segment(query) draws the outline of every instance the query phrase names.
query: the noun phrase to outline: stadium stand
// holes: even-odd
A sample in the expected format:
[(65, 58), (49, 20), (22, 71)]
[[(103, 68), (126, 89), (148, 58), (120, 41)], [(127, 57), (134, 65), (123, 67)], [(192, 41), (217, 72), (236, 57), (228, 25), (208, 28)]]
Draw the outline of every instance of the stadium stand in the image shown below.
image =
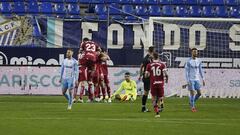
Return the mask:
[[(97, 18), (102, 20), (106, 20), (108, 11), (112, 18), (119, 19), (123, 18), (129, 20), (133, 20), (137, 18), (133, 16), (136, 16), (144, 18), (148, 18), (150, 16), (162, 16), (185, 17), (222, 17), (239, 18), (240, 16), (239, 12), (240, 0), (26, 0), (28, 1), (20, 0), (15, 0), (11, 1), (5, 0), (1, 0), (0, 5), (0, 14), (7, 16), (16, 15), (14, 14), (21, 15), (27, 14), (34, 15), (38, 15), (55, 16), (65, 18)], [(87, 15), (85, 13), (91, 13)]]

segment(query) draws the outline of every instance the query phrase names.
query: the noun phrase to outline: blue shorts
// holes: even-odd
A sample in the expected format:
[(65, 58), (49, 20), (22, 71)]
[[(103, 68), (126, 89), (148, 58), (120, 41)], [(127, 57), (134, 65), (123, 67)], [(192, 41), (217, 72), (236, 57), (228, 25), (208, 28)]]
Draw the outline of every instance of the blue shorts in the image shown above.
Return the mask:
[(74, 79), (72, 78), (68, 79), (63, 79), (62, 82), (62, 89), (65, 90), (69, 89), (73, 89), (74, 83)]
[(196, 91), (200, 90), (201, 86), (200, 81), (198, 80), (190, 80), (190, 85), (188, 85), (188, 89), (191, 90), (198, 90)]

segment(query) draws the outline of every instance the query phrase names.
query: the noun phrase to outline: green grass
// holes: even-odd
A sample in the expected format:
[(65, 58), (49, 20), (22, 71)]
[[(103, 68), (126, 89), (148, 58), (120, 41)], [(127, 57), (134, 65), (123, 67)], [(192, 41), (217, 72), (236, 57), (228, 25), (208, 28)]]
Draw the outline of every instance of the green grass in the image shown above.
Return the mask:
[[(165, 110), (161, 114), (161, 118), (154, 118), (154, 113), (140, 113), (141, 103), (140, 97), (135, 103), (92, 103), (74, 104), (71, 111), (66, 110), (67, 105), (64, 97), (56, 96), (0, 96), (0, 135), (70, 135), (74, 134), (83, 135), (154, 135), (199, 135), (240, 135), (240, 99), (200, 99), (197, 104), (198, 112), (194, 113), (190, 111), (187, 98), (169, 98), (165, 100)], [(152, 110), (150, 101), (148, 101), (149, 108)]]

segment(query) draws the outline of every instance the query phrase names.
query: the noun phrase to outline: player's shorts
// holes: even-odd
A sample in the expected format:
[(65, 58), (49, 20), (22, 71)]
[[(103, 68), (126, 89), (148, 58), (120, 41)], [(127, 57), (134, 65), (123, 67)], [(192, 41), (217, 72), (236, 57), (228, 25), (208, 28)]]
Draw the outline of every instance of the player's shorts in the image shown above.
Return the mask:
[(62, 89), (65, 90), (69, 89), (73, 89), (74, 85), (74, 79), (73, 78), (69, 78), (67, 79), (63, 79), (62, 82)]
[(80, 82), (84, 81), (87, 81), (87, 74), (88, 76), (87, 68), (83, 66), (82, 65), (79, 69), (79, 76), (78, 81)]
[(96, 84), (101, 82), (102, 80), (103, 82), (104, 76), (103, 78), (103, 74), (102, 74), (97, 71), (96, 70), (93, 76), (93, 83)]
[(83, 59), (82, 57), (83, 61), (82, 64), (88, 68), (88, 70), (94, 70), (96, 59), (96, 58), (95, 54), (90, 54), (92, 53), (84, 55)]
[(145, 91), (149, 91), (150, 89), (150, 78), (146, 78), (144, 77), (142, 78), (144, 89)]
[(152, 96), (163, 97), (164, 95), (164, 86), (163, 85), (159, 85), (157, 86), (151, 87), (151, 94)]
[(190, 80), (190, 85), (188, 85), (188, 89), (191, 90), (198, 90), (196, 91), (200, 90), (201, 86), (200, 81), (198, 80)]

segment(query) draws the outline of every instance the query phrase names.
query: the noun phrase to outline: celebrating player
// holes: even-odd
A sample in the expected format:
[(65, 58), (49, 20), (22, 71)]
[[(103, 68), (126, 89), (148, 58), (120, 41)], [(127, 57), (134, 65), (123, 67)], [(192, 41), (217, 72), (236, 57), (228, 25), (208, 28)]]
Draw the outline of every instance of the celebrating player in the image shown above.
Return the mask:
[[(61, 70), (60, 81), (62, 85), (62, 93), (68, 101), (68, 110), (71, 110), (72, 104), (72, 90), (74, 86), (74, 81), (76, 86), (77, 84), (78, 86), (78, 64), (77, 60), (76, 60), (72, 57), (73, 53), (73, 51), (72, 49), (68, 49), (66, 55), (66, 57), (61, 65)], [(68, 89), (69, 93), (69, 94), (66, 93)]]
[[(96, 69), (94, 74), (94, 78), (93, 80), (95, 88), (95, 97), (96, 101), (100, 101), (100, 92), (102, 92), (103, 99), (102, 100), (106, 101), (105, 97), (106, 95), (106, 89), (109, 90), (110, 90), (109, 83), (107, 76), (108, 69), (107, 68), (106, 61), (111, 59), (109, 57), (109, 56), (101, 50), (101, 52), (99, 52), (98, 58), (96, 64)], [(108, 94), (108, 97), (110, 98), (107, 100), (111, 102), (110, 96), (110, 92), (108, 91), (107, 90)]]
[[(83, 53), (79, 50), (78, 58), (79, 64), (79, 79), (78, 77), (79, 86), (78, 85), (74, 92), (74, 97), (73, 101), (76, 102), (77, 92), (78, 87), (81, 87), (80, 88), (80, 93), (79, 97), (78, 102), (82, 103), (84, 102), (83, 100), (83, 96), (85, 89), (85, 87), (87, 83), (87, 67), (85, 65), (81, 64), (83, 60), (82, 57), (83, 59)], [(89, 94), (89, 100), (93, 97), (91, 96), (93, 95)]]
[(164, 63), (160, 62), (159, 58), (158, 53), (153, 53), (153, 62), (149, 63), (146, 68), (145, 76), (148, 77), (150, 77), (150, 84), (152, 97), (152, 101), (155, 113), (156, 113), (156, 116), (154, 117), (160, 117), (159, 110), (160, 101), (163, 100), (164, 92), (164, 76), (166, 79), (166, 84), (168, 81), (168, 76), (166, 71), (166, 67)]
[(97, 49), (99, 49), (99, 47), (95, 42), (91, 41), (87, 38), (84, 38), (83, 41), (80, 46), (80, 51), (82, 52), (83, 56), (83, 57), (80, 64), (84, 67), (86, 67), (87, 71), (88, 88), (89, 98), (89, 102), (92, 102), (93, 100), (93, 95), (92, 91), (93, 83), (92, 81), (93, 75), (95, 71), (95, 63), (97, 58), (97, 54), (96, 53)]
[(110, 99), (111, 95), (111, 90), (109, 84), (108, 72), (108, 68), (107, 61), (111, 59), (110, 58), (107, 53), (104, 49), (102, 49), (102, 53), (104, 56), (101, 60), (101, 65), (103, 76), (103, 78), (104, 82), (103, 80), (104, 85), (106, 88), (106, 89), (108, 96), (108, 100), (109, 104), (111, 101), (111, 97)]
[[(198, 50), (196, 48), (192, 48), (191, 50), (191, 54), (192, 56), (185, 64), (185, 74), (188, 85), (188, 88), (190, 92), (190, 100), (191, 110), (192, 112), (196, 112), (197, 111), (195, 107), (195, 103), (199, 98), (201, 95), (201, 89), (200, 91), (201, 86), (200, 81), (200, 77), (202, 78), (203, 82), (203, 86), (205, 86), (205, 83), (203, 73), (202, 65), (201, 61), (197, 58), (198, 54)], [(195, 96), (195, 91), (197, 91), (197, 93)]]
[(152, 45), (150, 48), (149, 46), (148, 53), (144, 58), (142, 63), (140, 67), (140, 74), (139, 79), (140, 81), (142, 76), (143, 77), (142, 79), (144, 87), (144, 95), (142, 97), (142, 112), (148, 112), (150, 111), (146, 108), (146, 104), (148, 95), (150, 88), (150, 81), (149, 77), (145, 77), (144, 74), (145, 73), (147, 64), (149, 64), (152, 60), (153, 55), (154, 51), (154, 47)]

